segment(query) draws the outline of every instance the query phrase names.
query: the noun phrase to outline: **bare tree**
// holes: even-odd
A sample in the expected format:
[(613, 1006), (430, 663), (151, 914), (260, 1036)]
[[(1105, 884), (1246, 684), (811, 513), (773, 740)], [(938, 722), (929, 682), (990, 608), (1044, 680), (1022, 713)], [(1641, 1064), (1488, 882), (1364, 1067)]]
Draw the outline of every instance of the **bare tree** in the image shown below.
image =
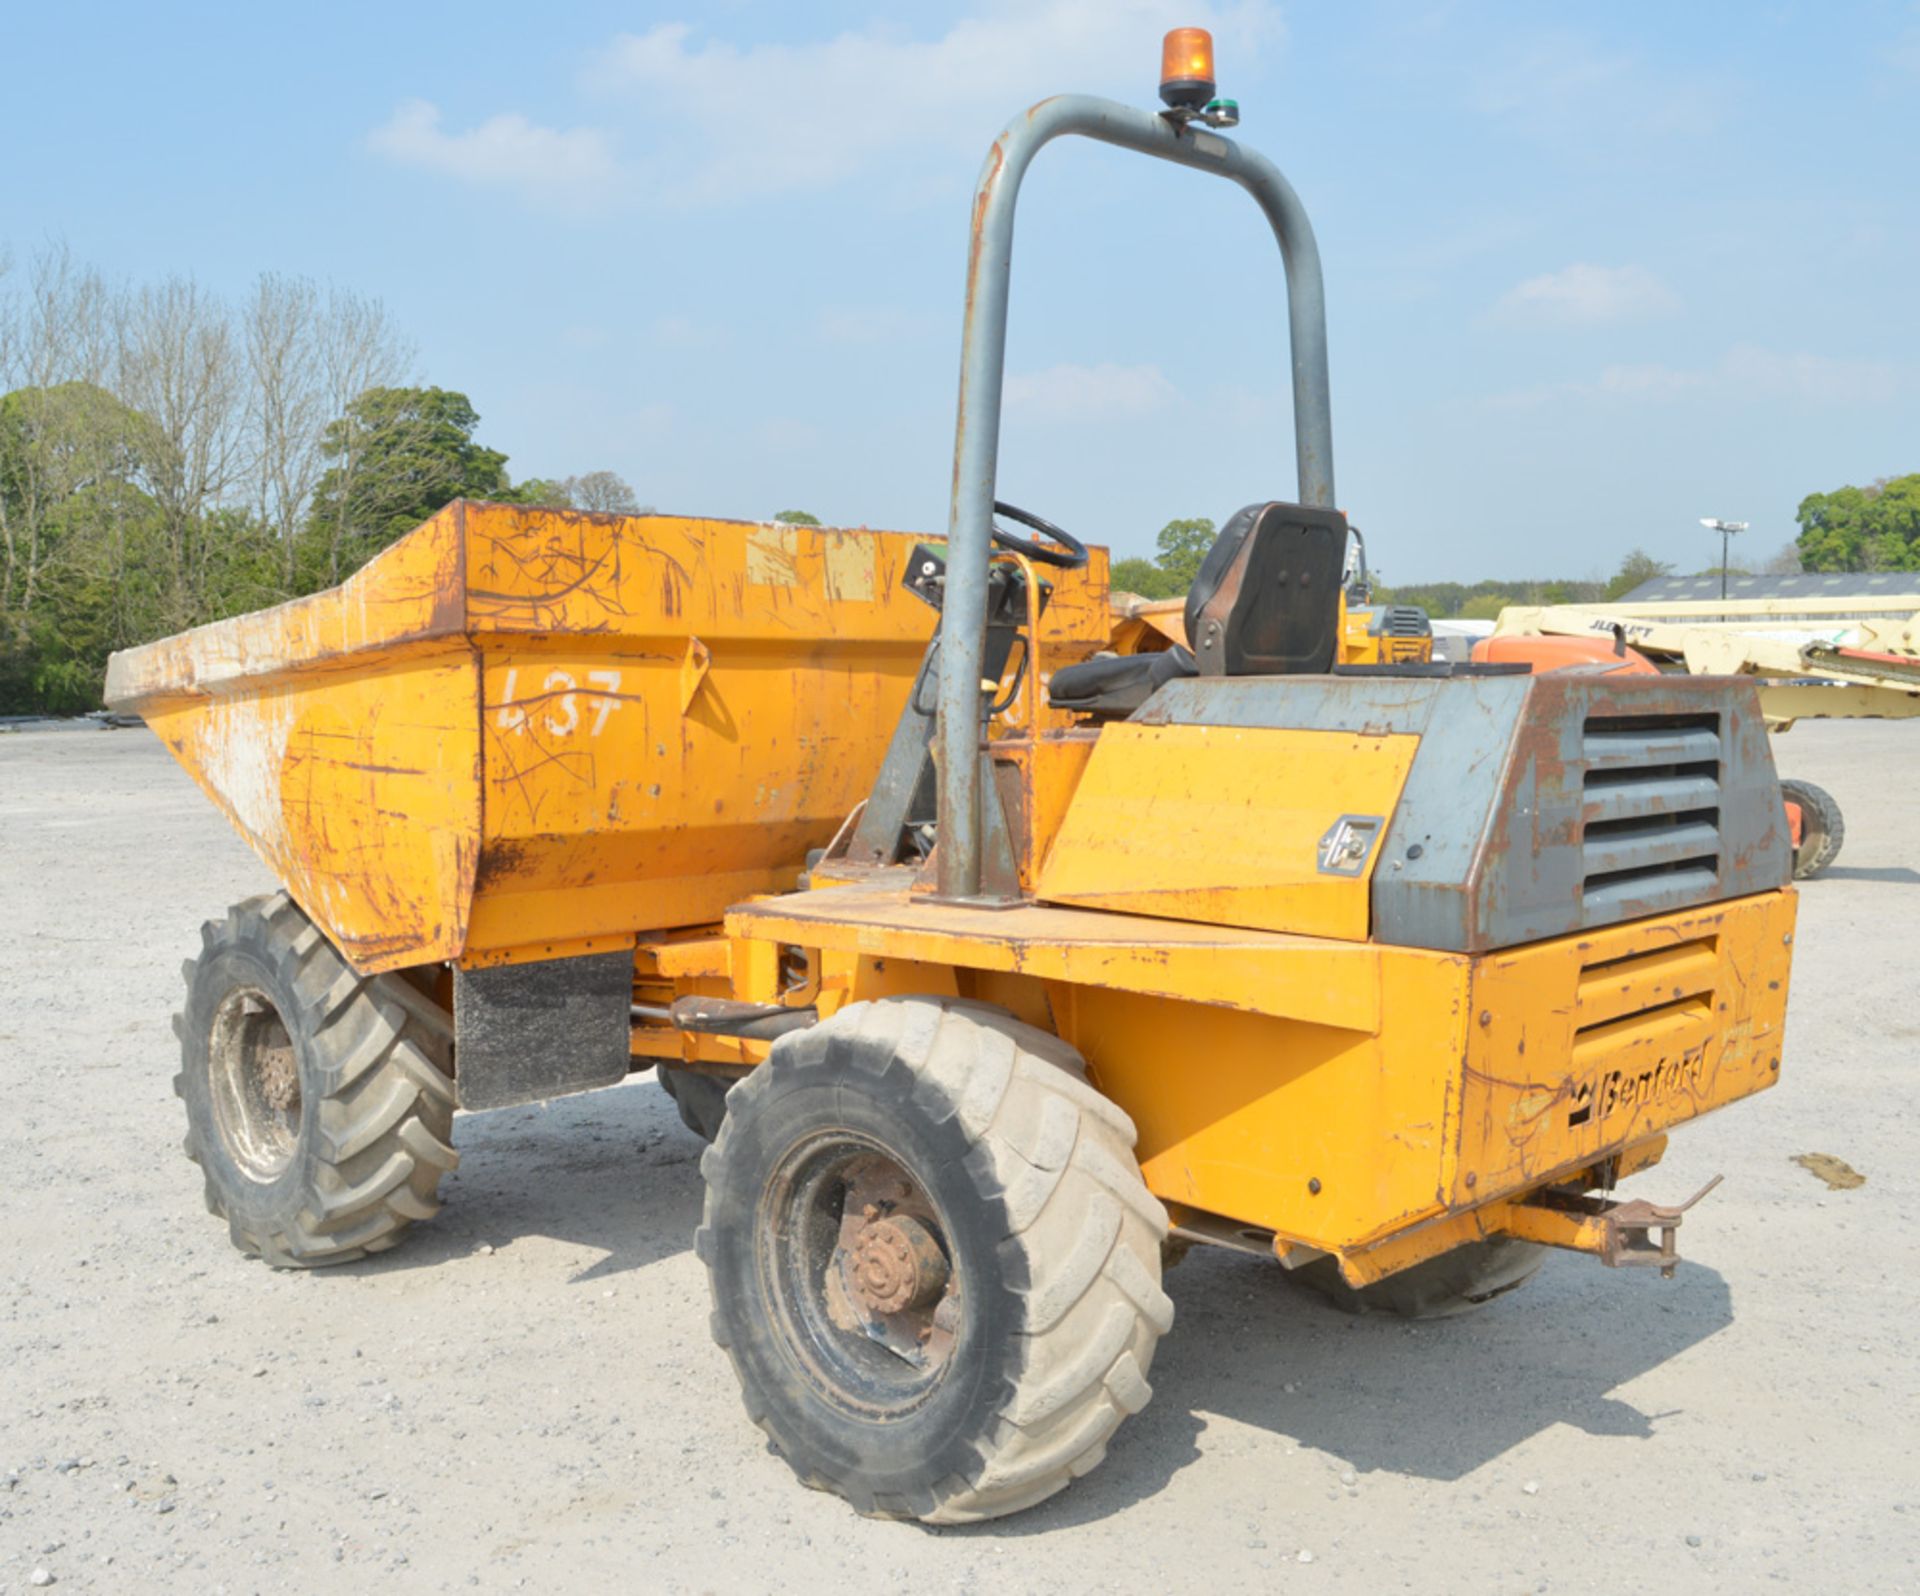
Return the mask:
[[(314, 525), (316, 493), (329, 470), (355, 473), (364, 429), (334, 426), (364, 393), (411, 381), (413, 354), (377, 301), (294, 276), (263, 275), (237, 312), (190, 279), (174, 278), (134, 290), (120, 289), (55, 244), (33, 254), (18, 271), (0, 248), (0, 697), (84, 703), (95, 691), (106, 650), (289, 595), (314, 575), (340, 577), (337, 534)], [(306, 570), (305, 538), (317, 531), (319, 561)]]
[(1789, 575), (1802, 573), (1803, 567), (1798, 543), (1789, 541), (1764, 563), (1763, 572), (1773, 575)]
[(315, 471), (308, 494), (328, 467), (339, 472), (342, 491), (336, 494), (334, 524), (325, 529), (328, 541), (328, 578), (331, 583), (341, 580), (341, 550), (351, 531), (345, 518), (352, 495), (346, 488), (360, 477), (367, 437), (360, 428), (344, 427), (335, 432), (331, 457), (323, 455), (328, 423), (346, 416), (355, 399), (372, 388), (400, 385), (410, 379), (415, 356), (413, 348), (392, 326), (381, 301), (334, 288), (327, 296), (325, 313), (318, 326), (315, 347), (324, 415), (312, 441)]
[(141, 475), (161, 520), (171, 564), (170, 620), (177, 625), (203, 620), (211, 546), (204, 533), (207, 514), (241, 485), (247, 474), (245, 361), (224, 306), (190, 279), (172, 278), (128, 296), (120, 306), (116, 387), (122, 399), (146, 417), (149, 436)]
[(318, 473), (317, 440), (326, 420), (315, 330), (319, 296), (311, 280), (268, 273), (259, 278), (239, 317), (249, 380), (248, 424), (253, 513), (261, 524), (271, 529), (279, 542), (283, 580), (292, 585), (295, 536)]
[(85, 423), (99, 415), (89, 396), (100, 391), (108, 360), (109, 295), (100, 275), (75, 263), (65, 246), (51, 246), (33, 259), (23, 306), (9, 301), (0, 324), (0, 389), (6, 390), (5, 483), (0, 495), (0, 612), (23, 618), (32, 612), (48, 574), (75, 553), (76, 538), (58, 525), (58, 508), (99, 478), (107, 464), (101, 441)]
[(641, 505), (631, 486), (618, 474), (610, 470), (597, 470), (577, 476), (569, 476), (558, 484), (570, 507), (597, 513), (632, 514), (650, 513), (648, 508)]
[(262, 274), (240, 317), (249, 377), (249, 437), (254, 515), (279, 541), (284, 582), (291, 588), (295, 574), (295, 543), (307, 519), (315, 488), (328, 465), (321, 451), (325, 429), (363, 390), (403, 382), (413, 361), (412, 349), (395, 333), (380, 302), (335, 287), (322, 292), (309, 278)]

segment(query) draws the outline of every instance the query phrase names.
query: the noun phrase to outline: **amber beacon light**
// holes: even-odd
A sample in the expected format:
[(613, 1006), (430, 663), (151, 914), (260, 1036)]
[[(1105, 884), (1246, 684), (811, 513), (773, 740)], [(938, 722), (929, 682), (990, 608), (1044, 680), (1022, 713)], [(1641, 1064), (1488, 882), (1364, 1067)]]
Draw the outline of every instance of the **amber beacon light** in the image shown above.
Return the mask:
[(1170, 30), (1164, 37), (1159, 93), (1164, 103), (1170, 107), (1198, 111), (1214, 97), (1216, 87), (1213, 42), (1210, 32), (1204, 28), (1189, 27)]

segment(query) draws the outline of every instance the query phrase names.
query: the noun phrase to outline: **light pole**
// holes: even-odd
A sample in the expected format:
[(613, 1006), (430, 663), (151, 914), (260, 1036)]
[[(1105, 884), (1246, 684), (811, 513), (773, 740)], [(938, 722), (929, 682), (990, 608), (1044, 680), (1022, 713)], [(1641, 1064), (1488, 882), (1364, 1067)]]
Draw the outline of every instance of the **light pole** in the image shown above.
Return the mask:
[(1748, 529), (1748, 523), (1731, 521), (1715, 518), (1700, 518), (1700, 524), (1710, 530), (1720, 532), (1722, 539), (1721, 587), (1721, 598), (1724, 603), (1728, 596), (1729, 539), (1732, 534), (1743, 532)]

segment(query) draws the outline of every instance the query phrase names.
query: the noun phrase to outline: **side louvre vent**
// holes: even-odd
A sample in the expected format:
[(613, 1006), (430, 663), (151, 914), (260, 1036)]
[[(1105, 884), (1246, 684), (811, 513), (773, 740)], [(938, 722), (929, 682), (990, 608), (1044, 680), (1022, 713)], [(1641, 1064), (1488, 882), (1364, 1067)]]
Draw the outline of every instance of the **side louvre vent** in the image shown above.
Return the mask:
[(1583, 744), (1583, 920), (1595, 924), (1715, 897), (1720, 878), (1721, 744), (1718, 715), (1591, 715), (1585, 722)]

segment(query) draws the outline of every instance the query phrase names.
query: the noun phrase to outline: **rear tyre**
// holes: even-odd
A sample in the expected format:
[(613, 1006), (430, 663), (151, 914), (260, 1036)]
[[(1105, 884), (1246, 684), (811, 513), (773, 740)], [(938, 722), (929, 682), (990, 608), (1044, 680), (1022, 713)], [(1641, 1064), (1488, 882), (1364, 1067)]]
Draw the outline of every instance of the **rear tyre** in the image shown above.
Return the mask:
[(1058, 1039), (982, 1005), (916, 998), (860, 1003), (777, 1043), (769, 1060), (733, 1089), (719, 1138), (702, 1159), (708, 1197), (696, 1247), (710, 1274), (715, 1339), (729, 1353), (751, 1416), (806, 1485), (840, 1494), (863, 1514), (949, 1524), (989, 1519), (1037, 1504), (1098, 1464), (1118, 1424), (1148, 1401), (1147, 1368), (1174, 1312), (1159, 1283), (1166, 1214), (1139, 1176), (1131, 1121), (1086, 1083), (1080, 1057)]
[(202, 929), (203, 954), (185, 964), (186, 1004), (173, 1023), (182, 1045), (182, 1068), (173, 1085), (188, 1111), (187, 1155), (202, 1167), (208, 1210), (227, 1219), (235, 1246), (278, 1267), (309, 1267), (350, 1261), (394, 1246), (411, 1223), (437, 1213), (439, 1180), (458, 1163), (452, 1144), (451, 1020), (403, 974), (360, 977), (284, 892), (247, 901)]
[(1801, 817), (1801, 840), (1793, 853), (1792, 875), (1796, 879), (1804, 879), (1819, 874), (1832, 864), (1839, 854), (1845, 835), (1844, 821), (1839, 805), (1828, 792), (1812, 783), (1795, 779), (1783, 779), (1780, 785), (1783, 801), (1798, 806)]
[(1470, 1243), (1361, 1288), (1350, 1286), (1340, 1274), (1335, 1258), (1319, 1258), (1285, 1275), (1290, 1282), (1317, 1295), (1339, 1309), (1352, 1314), (1385, 1313), (1411, 1319), (1444, 1318), (1472, 1311), (1527, 1284), (1543, 1266), (1547, 1248), (1506, 1237)]
[(683, 1125), (703, 1140), (710, 1143), (716, 1138), (726, 1114), (728, 1091), (733, 1082), (701, 1072), (674, 1068), (656, 1063), (655, 1072), (660, 1085), (673, 1101)]

